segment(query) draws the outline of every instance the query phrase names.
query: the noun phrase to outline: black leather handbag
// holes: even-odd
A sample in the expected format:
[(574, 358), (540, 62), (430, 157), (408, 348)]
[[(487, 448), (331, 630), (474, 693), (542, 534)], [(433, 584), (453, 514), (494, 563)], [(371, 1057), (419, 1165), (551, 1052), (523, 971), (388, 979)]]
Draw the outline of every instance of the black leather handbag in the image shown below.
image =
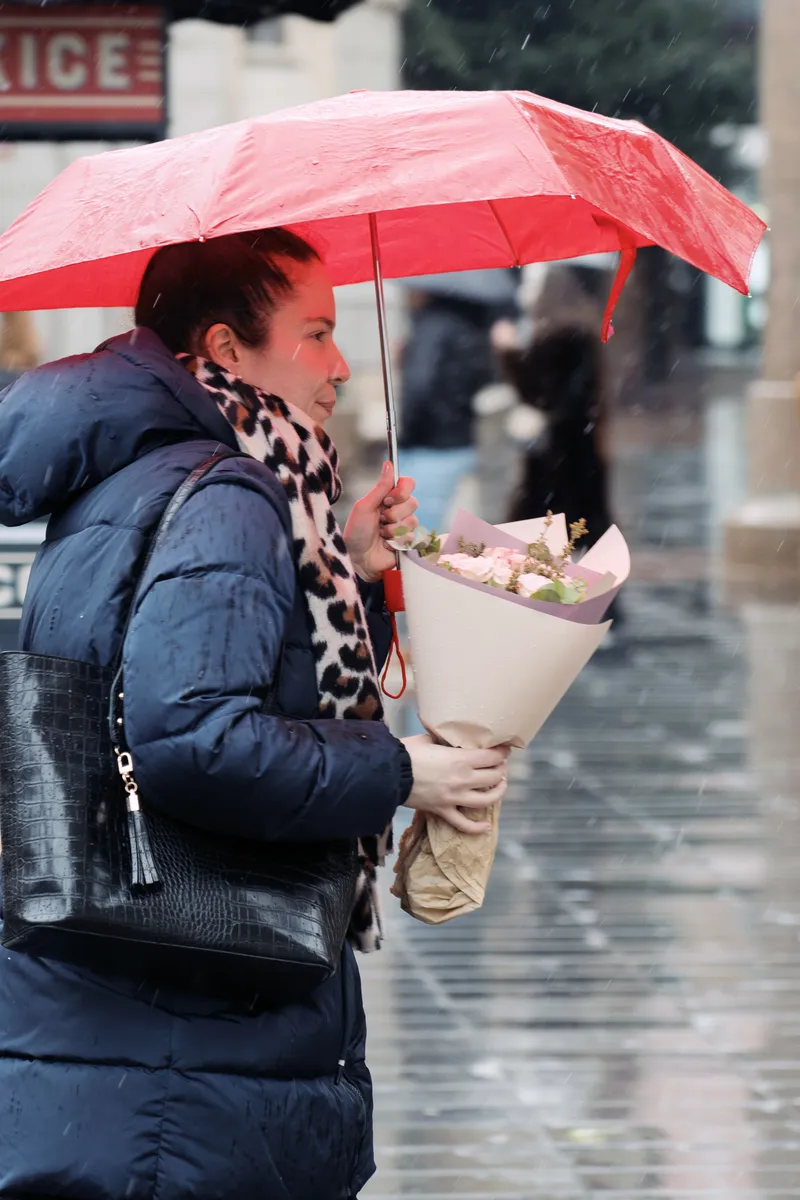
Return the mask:
[[(34, 955), (106, 969), (157, 983), (176, 984), (220, 996), (237, 996), (269, 1006), (300, 997), (337, 969), (353, 906), (358, 867), (356, 842), (281, 844), (219, 836), (140, 807), (131, 756), (124, 745), (122, 647), (142, 584), (139, 577), (116, 664), (106, 667), (31, 653), (0, 654), (0, 835), (2, 842), (4, 917), (2, 945)], [(219, 452), (199, 465), (185, 480), (167, 507), (151, 543), (142, 575), (178, 512), (207, 471), (230, 452)]]

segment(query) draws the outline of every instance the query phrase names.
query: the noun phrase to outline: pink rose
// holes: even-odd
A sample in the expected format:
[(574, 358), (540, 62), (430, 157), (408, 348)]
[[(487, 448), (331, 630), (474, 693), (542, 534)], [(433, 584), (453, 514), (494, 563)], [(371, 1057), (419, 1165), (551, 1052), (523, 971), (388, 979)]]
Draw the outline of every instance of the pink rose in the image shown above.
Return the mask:
[(548, 577), (532, 572), (528, 572), (520, 577), (519, 582), (519, 595), (529, 598), (538, 591), (552, 582)]
[(513, 572), (512, 566), (506, 562), (499, 561), (495, 561), (494, 569), (492, 577), (494, 583), (502, 587), (507, 587), (511, 579)]
[(440, 566), (446, 566), (466, 578), (478, 582), (484, 583), (491, 579), (494, 566), (492, 559), (487, 556), (473, 557), (462, 552), (448, 555), (441, 555), (438, 561)]

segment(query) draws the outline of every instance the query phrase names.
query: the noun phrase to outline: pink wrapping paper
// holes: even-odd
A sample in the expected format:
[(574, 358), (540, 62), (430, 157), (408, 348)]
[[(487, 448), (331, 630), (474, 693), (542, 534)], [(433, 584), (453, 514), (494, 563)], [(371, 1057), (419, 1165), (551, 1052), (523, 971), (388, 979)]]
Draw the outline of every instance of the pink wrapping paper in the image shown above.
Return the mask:
[[(589, 598), (578, 605), (559, 605), (527, 600), (463, 578), (407, 552), (401, 557), (407, 618), (412, 647), (418, 707), (423, 725), (439, 740), (453, 746), (483, 748), (504, 744), (520, 747), (528, 745), (605, 636), (611, 623), (598, 623), (630, 571), (630, 556), (622, 535), (614, 528), (574, 568), (589, 584)], [(393, 891), (410, 914), (427, 923), (440, 923), (481, 906), (497, 845), (499, 805), (488, 812), (493, 827), (485, 836), (465, 837), (439, 818), (416, 815), (400, 844)], [(530, 521), (496, 528), (460, 512), (443, 546), (444, 552), (456, 552), (460, 535), (470, 541), (523, 549), (541, 533), (544, 521)], [(548, 533), (548, 545), (558, 553), (566, 542), (566, 528), (561, 516)]]

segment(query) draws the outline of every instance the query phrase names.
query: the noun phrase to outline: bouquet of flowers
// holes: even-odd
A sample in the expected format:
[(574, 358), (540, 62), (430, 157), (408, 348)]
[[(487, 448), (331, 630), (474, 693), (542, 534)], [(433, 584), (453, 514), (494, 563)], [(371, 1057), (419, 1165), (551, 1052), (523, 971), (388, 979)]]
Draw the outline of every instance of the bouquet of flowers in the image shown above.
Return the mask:
[[(602, 618), (631, 571), (629, 551), (620, 531), (614, 526), (577, 562), (573, 561), (574, 548), (587, 531), (583, 521), (568, 529), (562, 515), (494, 527), (461, 510), (444, 539), (423, 530), (398, 535), (407, 621), (413, 653), (417, 704), (422, 723), (437, 740), (456, 747), (483, 748), (504, 744), (527, 746), (601, 642), (611, 625)], [(430, 924), (441, 922), (481, 906), (497, 843), (498, 805), (489, 810), (490, 833), (465, 838), (443, 820), (417, 813), (400, 843), (393, 891), (407, 911)], [(487, 820), (486, 812), (475, 812), (475, 820)]]

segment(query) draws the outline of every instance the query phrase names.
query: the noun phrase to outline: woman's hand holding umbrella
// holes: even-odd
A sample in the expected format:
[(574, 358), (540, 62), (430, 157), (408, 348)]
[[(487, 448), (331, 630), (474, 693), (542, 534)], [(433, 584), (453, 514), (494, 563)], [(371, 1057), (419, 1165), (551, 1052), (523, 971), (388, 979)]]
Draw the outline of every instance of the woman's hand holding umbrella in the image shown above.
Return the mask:
[(417, 502), (413, 496), (414, 480), (407, 477), (400, 477), (395, 485), (392, 465), (386, 461), (376, 486), (354, 505), (344, 530), (344, 537), (353, 566), (359, 577), (366, 582), (376, 582), (396, 565), (396, 554), (387, 544), (396, 534), (399, 525), (411, 530), (419, 524), (416, 516)]

